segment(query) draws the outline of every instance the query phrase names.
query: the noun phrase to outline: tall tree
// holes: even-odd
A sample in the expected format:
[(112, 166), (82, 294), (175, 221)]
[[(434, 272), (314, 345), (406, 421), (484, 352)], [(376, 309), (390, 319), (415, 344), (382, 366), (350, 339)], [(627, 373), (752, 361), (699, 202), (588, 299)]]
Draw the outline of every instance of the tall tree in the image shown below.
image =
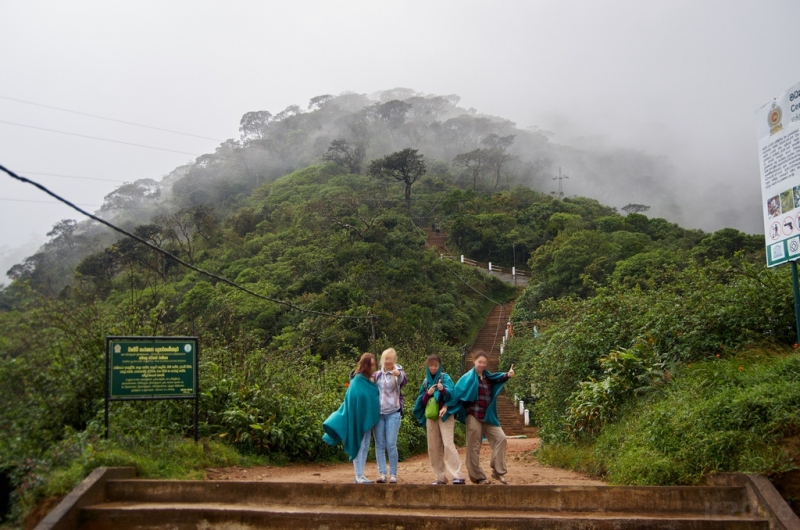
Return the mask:
[(417, 149), (407, 148), (371, 162), (369, 170), (369, 174), (376, 178), (386, 180), (393, 180), (404, 183), (405, 189), (405, 200), (408, 213), (411, 214), (411, 189), (413, 184), (426, 173), (426, 166), (423, 159), (423, 155), (419, 154)]
[(360, 174), (366, 154), (366, 144), (361, 141), (355, 141), (351, 142), (345, 139), (337, 139), (332, 141), (327, 152), (321, 157), (325, 160), (334, 162), (354, 174)]
[(308, 109), (311, 110), (316, 110), (320, 109), (328, 102), (334, 98), (334, 96), (327, 94), (311, 98), (309, 102)]
[(255, 111), (244, 114), (240, 122), (240, 132), (242, 141), (246, 143), (252, 140), (263, 139), (266, 127), (272, 120), (273, 116), (269, 111), (263, 110), (261, 111)]
[(477, 182), (479, 178), (486, 169), (486, 164), (487, 154), (486, 150), (480, 149), (475, 149), (475, 150), (457, 155), (452, 162), (454, 166), (463, 167), (471, 173), (473, 181), (473, 190), (475, 190), (477, 186)]
[(482, 144), (486, 146), (486, 160), (495, 176), (495, 180), (493, 188), (493, 194), (497, 190), (501, 176), (502, 167), (507, 163), (514, 159), (513, 155), (508, 154), (507, 150), (514, 141), (515, 135), (510, 135), (502, 137), (495, 134), (490, 134), (482, 140)]
[(158, 182), (152, 179), (145, 178), (133, 182), (124, 184), (112, 192), (105, 196), (101, 211), (106, 212), (112, 210), (119, 210), (129, 208), (136, 208), (150, 203), (160, 196), (161, 190)]
[(393, 100), (382, 104), (376, 104), (374, 107), (374, 112), (375, 116), (389, 124), (390, 127), (397, 127), (401, 125), (405, 122), (407, 112), (411, 109), (411, 105), (402, 101), (397, 100)]

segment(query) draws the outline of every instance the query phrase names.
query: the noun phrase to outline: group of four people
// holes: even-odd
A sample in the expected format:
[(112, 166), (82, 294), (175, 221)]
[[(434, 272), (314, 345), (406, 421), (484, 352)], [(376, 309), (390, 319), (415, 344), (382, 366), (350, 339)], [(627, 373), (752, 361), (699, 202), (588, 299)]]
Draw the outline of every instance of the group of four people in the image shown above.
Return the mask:
[[(456, 385), (444, 370), (439, 355), (431, 355), (426, 359), (425, 374), (413, 410), (414, 416), (420, 424), (426, 426), (429, 459), (436, 479), (433, 484), (446, 484), (448, 472), (455, 484), (465, 484), (461, 461), (454, 443), (454, 428), (456, 419), (467, 425), (467, 473), (472, 483), (485, 484), (491, 482), (484, 473), (479, 460), (482, 438), (486, 438), (492, 450), (490, 463), (493, 478), (501, 483), (506, 484), (506, 437), (499, 423), (496, 407), (496, 398), (507, 380), (514, 375), (513, 364), (507, 373), (493, 373), (486, 371), (487, 355), (481, 350), (472, 354), (474, 367), (460, 378)], [(381, 354), (381, 367), (378, 371), (374, 354), (364, 353), (351, 377), (343, 404), (322, 424), (325, 431), (323, 440), (331, 446), (343, 442), (345, 451), (354, 464), (355, 482), (364, 484), (373, 483), (364, 474), (371, 439), (374, 434), (379, 476), (376, 481), (380, 483), (387, 482), (386, 452), (389, 458), (388, 483), (396, 483), (398, 459), (397, 443), (404, 403), (402, 388), (407, 384), (407, 378), (402, 366), (398, 364), (396, 351), (392, 347)]]

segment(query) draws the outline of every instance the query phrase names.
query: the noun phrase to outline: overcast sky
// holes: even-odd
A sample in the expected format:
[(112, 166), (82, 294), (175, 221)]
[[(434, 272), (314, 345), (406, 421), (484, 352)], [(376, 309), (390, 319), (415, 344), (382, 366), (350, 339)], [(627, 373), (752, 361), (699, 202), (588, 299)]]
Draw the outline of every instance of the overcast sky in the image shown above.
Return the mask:
[[(401, 86), (428, 93), (461, 95), (461, 105), (514, 120), (520, 127), (537, 126), (557, 132), (552, 141), (601, 143), (669, 157), (688, 188), (705, 194), (719, 184), (720, 193), (708, 195), (717, 208), (725, 208), (726, 193), (752, 193), (753, 208), (737, 228), (759, 231), (760, 192), (753, 111), (800, 80), (797, 26), (800, 15), (799, 1), (434, 1), (201, 1), (57, 2), (0, 0), (0, 97), (13, 98), (220, 139), (238, 137), (238, 121), (244, 112), (263, 109), (276, 113), (292, 103), (304, 106), (312, 96), (349, 91), (364, 93)], [(71, 179), (29, 173), (74, 201), (95, 208), (122, 181), (160, 177), (199, 154), (215, 149), (217, 142), (134, 127), (0, 99), (0, 121), (118, 140), (185, 152), (178, 153), (110, 143), (0, 123), (0, 163), (20, 172), (73, 175), (109, 181)], [(68, 208), (56, 204), (14, 201), (50, 201), (38, 191), (0, 175), (0, 247), (17, 247), (44, 235), (57, 220), (76, 217)], [(720, 228), (698, 214), (702, 229)], [(568, 182), (579, 193), (579, 174)]]

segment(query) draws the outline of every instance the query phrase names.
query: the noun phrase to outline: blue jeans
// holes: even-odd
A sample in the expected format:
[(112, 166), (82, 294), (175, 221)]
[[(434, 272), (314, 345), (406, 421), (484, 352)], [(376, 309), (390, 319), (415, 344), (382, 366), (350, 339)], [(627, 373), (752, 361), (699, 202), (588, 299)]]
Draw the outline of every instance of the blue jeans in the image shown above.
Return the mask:
[(370, 445), (372, 432), (370, 431), (366, 431), (362, 440), (359, 451), (356, 457), (353, 461), (356, 478), (363, 476)]
[(388, 449), (391, 475), (397, 475), (398, 455), (397, 444), (397, 440), (401, 422), (401, 416), (399, 411), (387, 415), (381, 414), (378, 424), (374, 427), (373, 431), (375, 436), (376, 456), (380, 475), (386, 475), (386, 453)]

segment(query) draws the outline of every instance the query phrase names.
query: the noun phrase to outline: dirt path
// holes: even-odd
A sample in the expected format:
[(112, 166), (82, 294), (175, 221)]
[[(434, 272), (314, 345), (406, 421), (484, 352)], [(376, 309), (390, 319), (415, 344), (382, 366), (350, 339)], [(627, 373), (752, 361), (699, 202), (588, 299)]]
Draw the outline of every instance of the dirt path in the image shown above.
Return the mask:
[[(212, 480), (226, 480), (239, 481), (244, 480), (274, 482), (337, 483), (352, 482), (354, 477), (353, 465), (349, 463), (342, 464), (311, 464), (246, 468), (236, 467), (207, 470), (207, 479)], [(530, 453), (538, 446), (539, 438), (509, 439), (507, 453), (508, 473), (506, 477), (511, 484), (584, 485), (602, 485), (602, 481), (590, 478), (572, 471), (544, 466), (537, 461)], [(427, 455), (419, 455), (400, 463), (398, 469), (398, 482), (408, 484), (430, 484), (435, 478), (430, 468)], [(484, 442), (481, 455), (482, 466), (487, 475), (492, 472), (489, 466), (490, 448)], [(365, 476), (374, 480), (378, 475), (376, 462), (372, 461), (367, 463)], [(462, 464), (465, 460), (464, 448), (459, 448)]]

